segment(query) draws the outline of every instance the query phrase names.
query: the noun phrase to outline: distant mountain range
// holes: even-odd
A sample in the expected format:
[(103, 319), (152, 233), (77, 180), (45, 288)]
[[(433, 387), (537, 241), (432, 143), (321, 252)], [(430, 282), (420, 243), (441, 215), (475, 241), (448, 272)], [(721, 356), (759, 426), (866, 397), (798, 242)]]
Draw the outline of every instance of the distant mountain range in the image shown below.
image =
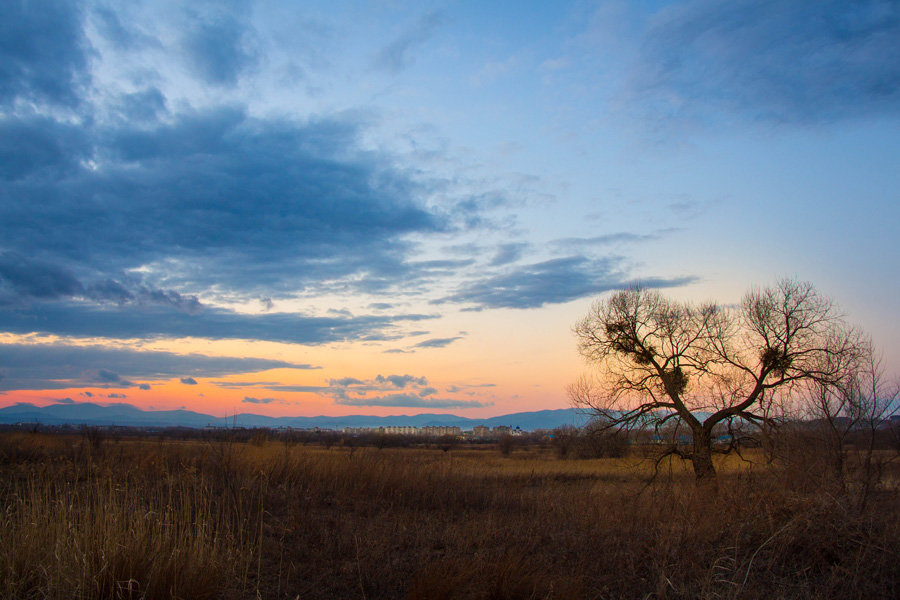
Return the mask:
[(140, 427), (180, 427), (201, 428), (209, 426), (220, 427), (264, 427), (269, 428), (288, 427), (302, 429), (321, 428), (338, 430), (346, 427), (413, 426), (458, 426), (465, 431), (479, 425), (491, 427), (504, 425), (524, 430), (549, 429), (567, 425), (582, 426), (589, 418), (576, 408), (515, 413), (482, 419), (467, 418), (449, 414), (400, 415), (383, 417), (366, 415), (299, 417), (274, 417), (245, 413), (227, 417), (217, 417), (188, 410), (146, 411), (125, 403), (103, 405), (87, 402), (82, 403), (54, 404), (42, 407), (27, 403), (20, 403), (0, 409), (0, 424), (33, 423), (48, 425), (110, 425)]

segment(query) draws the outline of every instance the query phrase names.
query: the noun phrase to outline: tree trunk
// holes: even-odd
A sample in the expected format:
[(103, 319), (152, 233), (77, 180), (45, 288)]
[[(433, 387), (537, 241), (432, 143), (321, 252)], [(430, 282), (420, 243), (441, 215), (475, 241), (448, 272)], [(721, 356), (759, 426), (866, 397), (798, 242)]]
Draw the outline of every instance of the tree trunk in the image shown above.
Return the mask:
[(716, 479), (716, 472), (712, 460), (712, 441), (710, 432), (701, 427), (693, 432), (693, 451), (691, 456), (691, 460), (695, 475), (698, 484), (714, 483)]

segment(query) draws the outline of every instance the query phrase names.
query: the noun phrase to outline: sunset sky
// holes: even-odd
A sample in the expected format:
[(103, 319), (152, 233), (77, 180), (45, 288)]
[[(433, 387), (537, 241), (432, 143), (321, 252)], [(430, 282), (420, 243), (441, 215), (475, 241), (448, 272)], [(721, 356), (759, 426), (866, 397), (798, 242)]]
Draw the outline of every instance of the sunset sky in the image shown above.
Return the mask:
[(446, 412), (475, 417), (568, 406), (564, 387), (584, 370), (571, 328), (600, 294), (638, 282), (680, 299), (737, 303), (748, 288), (787, 276), (810, 281), (875, 338), (890, 374), (900, 373), (900, 2), (839, 0), (572, 2), (294, 2), (270, 0), (221, 2), (0, 1), (0, 407), (20, 402), (127, 402), (146, 409), (184, 408), (213, 414), (320, 415)]

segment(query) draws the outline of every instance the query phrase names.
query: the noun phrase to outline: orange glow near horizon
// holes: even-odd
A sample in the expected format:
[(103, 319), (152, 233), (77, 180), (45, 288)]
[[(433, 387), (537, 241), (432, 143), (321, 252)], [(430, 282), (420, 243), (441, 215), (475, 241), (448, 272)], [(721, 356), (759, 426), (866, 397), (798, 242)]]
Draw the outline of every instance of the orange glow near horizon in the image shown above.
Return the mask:
[[(319, 346), (305, 346), (249, 341), (214, 341), (199, 339), (157, 340), (140, 345), (142, 350), (172, 352), (185, 355), (267, 357), (313, 368), (282, 368), (209, 377), (195, 376), (196, 385), (183, 384), (179, 378), (148, 380), (149, 391), (133, 386), (74, 385), (63, 389), (9, 391), (0, 396), (0, 407), (22, 402), (46, 406), (66, 399), (76, 402), (127, 403), (144, 410), (169, 410), (184, 409), (220, 417), (243, 413), (271, 416), (336, 416), (359, 414), (382, 416), (424, 413), (449, 413), (478, 418), (518, 412), (569, 407), (564, 387), (575, 378), (582, 367), (569, 329), (574, 311), (572, 307), (537, 311), (530, 328), (518, 327), (519, 313), (501, 310), (489, 315), (482, 313), (463, 313), (446, 318), (454, 327), (445, 326), (443, 333), (433, 333), (434, 337), (459, 337), (445, 347), (416, 349), (411, 352), (391, 353), (389, 343), (338, 343)], [(332, 380), (350, 378), (368, 381), (393, 375), (406, 375), (427, 380), (427, 386), (436, 390), (430, 397), (461, 402), (477, 402), (477, 405), (448, 407), (346, 405), (338, 402), (328, 388)], [(62, 342), (75, 345), (98, 345), (99, 340), (50, 340), (7, 335), (3, 341), (9, 343)], [(386, 389), (369, 395), (400, 393), (403, 389)], [(301, 391), (278, 389), (291, 386), (320, 389)]]

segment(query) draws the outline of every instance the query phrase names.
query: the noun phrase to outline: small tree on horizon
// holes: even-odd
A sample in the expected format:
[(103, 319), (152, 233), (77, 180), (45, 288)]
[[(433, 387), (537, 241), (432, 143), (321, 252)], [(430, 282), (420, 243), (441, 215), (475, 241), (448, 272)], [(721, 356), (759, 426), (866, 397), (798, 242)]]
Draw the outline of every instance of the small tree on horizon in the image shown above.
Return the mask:
[(792, 389), (800, 383), (815, 381), (826, 383), (839, 379), (844, 369), (865, 352), (860, 333), (848, 325), (830, 300), (821, 296), (811, 284), (784, 278), (769, 288), (749, 290), (738, 307), (723, 307), (714, 303), (696, 304), (667, 299), (658, 292), (638, 287), (622, 290), (594, 303), (591, 312), (574, 326), (581, 355), (597, 369), (568, 387), (572, 404), (587, 410), (611, 428), (653, 430), (664, 445), (660, 457), (675, 455), (691, 462), (698, 483), (714, 481), (717, 474), (712, 460), (715, 428), (729, 433), (729, 443), (720, 451), (731, 451), (747, 428), (762, 430), (777, 426)]

